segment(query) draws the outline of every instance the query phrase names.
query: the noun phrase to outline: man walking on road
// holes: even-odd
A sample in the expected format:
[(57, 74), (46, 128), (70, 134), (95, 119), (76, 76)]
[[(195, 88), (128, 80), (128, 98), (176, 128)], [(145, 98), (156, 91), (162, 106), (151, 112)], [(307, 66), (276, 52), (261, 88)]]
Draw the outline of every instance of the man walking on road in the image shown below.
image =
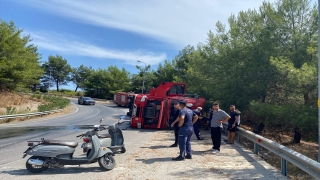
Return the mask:
[(181, 110), (180, 113), (179, 122), (178, 126), (180, 127), (178, 141), (180, 150), (180, 154), (178, 157), (174, 158), (172, 158), (172, 160), (179, 161), (181, 161), (185, 159), (192, 159), (191, 144), (190, 142), (192, 134), (193, 134), (193, 121), (194, 123), (197, 119), (198, 118), (196, 114), (191, 110), (187, 108), (186, 107), (186, 103), (185, 101), (181, 101), (179, 102), (180, 110)]
[(175, 140), (174, 144), (173, 144), (169, 147), (177, 147), (178, 145), (178, 137), (179, 129), (180, 129), (178, 125), (179, 123), (179, 113), (180, 115), (179, 103), (180, 102), (176, 101), (174, 103), (174, 109), (172, 111), (171, 117), (172, 116), (174, 121), (171, 125), (174, 129)]
[(211, 137), (213, 145), (213, 152), (211, 153), (218, 153), (220, 152), (221, 138), (222, 124), (223, 122), (227, 122), (230, 118), (230, 116), (224, 111), (219, 108), (219, 103), (214, 103), (212, 107), (213, 111), (212, 110), (211, 128)]

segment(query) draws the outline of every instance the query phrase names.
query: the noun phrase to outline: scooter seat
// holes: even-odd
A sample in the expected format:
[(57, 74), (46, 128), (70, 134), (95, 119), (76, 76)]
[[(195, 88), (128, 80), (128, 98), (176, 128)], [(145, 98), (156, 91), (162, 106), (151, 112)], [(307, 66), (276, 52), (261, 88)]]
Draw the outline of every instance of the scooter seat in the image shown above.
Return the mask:
[(44, 139), (43, 144), (50, 145), (62, 145), (71, 147), (75, 147), (74, 148), (78, 146), (78, 142), (72, 141), (56, 140), (45, 140)]
[(99, 133), (98, 138), (111, 138), (113, 137), (109, 134), (100, 134)]

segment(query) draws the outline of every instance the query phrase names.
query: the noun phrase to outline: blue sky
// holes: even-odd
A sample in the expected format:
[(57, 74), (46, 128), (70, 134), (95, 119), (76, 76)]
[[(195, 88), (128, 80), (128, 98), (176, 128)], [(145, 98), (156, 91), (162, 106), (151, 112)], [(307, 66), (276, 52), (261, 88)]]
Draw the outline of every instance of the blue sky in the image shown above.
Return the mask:
[[(115, 65), (119, 68), (123, 68), (132, 73), (137, 73), (135, 66), (139, 60), (151, 65), (154, 70), (163, 60), (172, 60), (182, 48), (188, 45), (196, 45), (200, 42), (205, 42), (209, 30), (215, 31), (215, 23), (219, 20), (226, 24), (228, 18), (232, 13), (236, 14), (241, 10), (257, 8), (262, 4), (262, 0), (151, 0), (147, 1), (143, 0), (0, 0), (0, 18), (5, 21), (13, 20), (17, 27), (23, 28), (25, 34), (30, 34), (34, 44), (38, 46), (39, 51), (42, 55), (42, 61), (47, 61), (49, 55), (60, 55), (67, 59), (69, 64), (73, 67), (77, 67), (82, 64), (96, 68), (106, 68), (111, 65)], [(73, 88), (71, 84), (68, 87)]]

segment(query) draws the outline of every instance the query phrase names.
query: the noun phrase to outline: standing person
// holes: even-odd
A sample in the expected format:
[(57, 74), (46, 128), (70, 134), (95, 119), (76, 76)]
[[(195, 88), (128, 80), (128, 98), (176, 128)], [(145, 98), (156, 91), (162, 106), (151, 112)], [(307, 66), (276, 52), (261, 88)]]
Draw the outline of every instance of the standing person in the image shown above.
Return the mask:
[(198, 121), (202, 119), (202, 113), (201, 115), (202, 107), (197, 107), (196, 111), (195, 109), (194, 112), (198, 117), (198, 120), (193, 124), (194, 132), (198, 140), (203, 140), (203, 138), (201, 138), (200, 131), (200, 121)]
[(211, 128), (211, 135), (213, 146), (213, 152), (211, 153), (218, 153), (220, 152), (221, 140), (221, 135), (222, 127), (221, 127), (223, 122), (227, 122), (230, 118), (230, 116), (224, 111), (220, 109), (219, 104), (220, 103), (214, 103), (212, 107), (213, 111), (212, 110)]
[(211, 106), (210, 108), (209, 113), (210, 114), (207, 127), (206, 126), (205, 130), (210, 130), (211, 129), (211, 125), (212, 113), (213, 110)]
[(180, 101), (179, 103), (180, 111), (179, 123), (178, 126), (180, 127), (179, 134), (178, 144), (179, 143), (180, 154), (178, 157), (174, 158), (172, 158), (172, 160), (179, 161), (181, 161), (185, 159), (192, 159), (191, 144), (190, 142), (193, 131), (193, 121), (194, 123), (197, 119), (198, 118), (196, 114), (190, 109), (186, 108), (186, 102), (184, 101)]
[(231, 105), (230, 108), (230, 114), (229, 114), (231, 118), (228, 121), (228, 127), (227, 129), (229, 133), (228, 134), (228, 140), (227, 144), (234, 144), (235, 136), (235, 132), (237, 129), (238, 124), (239, 114), (235, 111), (236, 109), (235, 105)]
[(174, 144), (168, 147), (177, 147), (178, 145), (178, 137), (179, 129), (180, 129), (178, 125), (179, 119), (180, 110), (179, 107), (179, 103), (180, 102), (176, 101), (174, 103), (174, 108), (171, 113), (172, 113), (171, 116), (173, 117), (174, 121), (171, 125), (174, 129), (175, 140)]

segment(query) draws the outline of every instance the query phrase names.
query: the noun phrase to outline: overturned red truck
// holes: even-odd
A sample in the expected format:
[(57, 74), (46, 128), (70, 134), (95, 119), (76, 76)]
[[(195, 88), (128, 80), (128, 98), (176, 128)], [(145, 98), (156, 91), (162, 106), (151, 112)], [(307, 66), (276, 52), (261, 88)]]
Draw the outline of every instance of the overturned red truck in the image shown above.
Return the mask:
[(170, 112), (173, 110), (174, 101), (184, 100), (188, 103), (193, 104), (192, 109), (195, 109), (197, 107), (204, 107), (205, 103), (205, 99), (195, 95), (186, 95), (186, 83), (170, 82), (161, 82), (157, 88), (152, 88), (149, 94), (137, 94), (130, 96), (131, 102), (129, 105), (129, 114), (127, 114), (131, 116), (131, 124), (132, 128), (162, 129), (166, 129), (170, 127), (170, 124), (173, 119)]

